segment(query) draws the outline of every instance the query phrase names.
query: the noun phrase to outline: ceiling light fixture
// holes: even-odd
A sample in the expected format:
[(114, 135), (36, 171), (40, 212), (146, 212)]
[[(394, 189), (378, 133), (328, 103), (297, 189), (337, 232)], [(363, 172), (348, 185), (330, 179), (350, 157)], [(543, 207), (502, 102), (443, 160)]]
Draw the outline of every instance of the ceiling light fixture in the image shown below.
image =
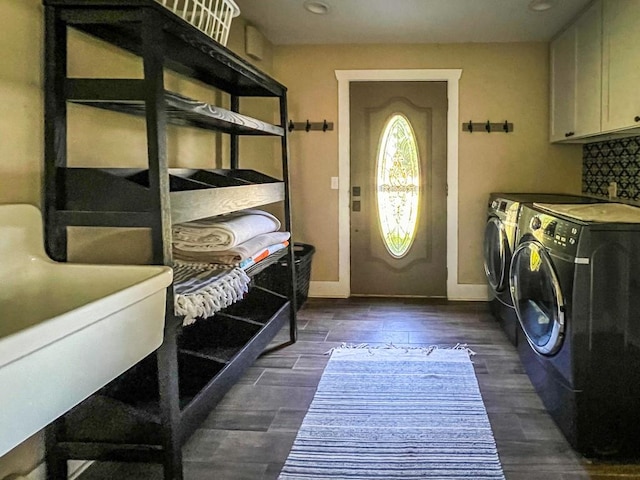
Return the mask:
[(529, 5), (529, 9), (536, 12), (541, 12), (546, 11), (552, 8), (554, 4), (553, 1), (549, 0), (532, 0)]
[(328, 14), (330, 9), (328, 4), (324, 3), (324, 2), (312, 0), (313, 1), (306, 1), (304, 4), (304, 8), (311, 13), (319, 15), (324, 15)]

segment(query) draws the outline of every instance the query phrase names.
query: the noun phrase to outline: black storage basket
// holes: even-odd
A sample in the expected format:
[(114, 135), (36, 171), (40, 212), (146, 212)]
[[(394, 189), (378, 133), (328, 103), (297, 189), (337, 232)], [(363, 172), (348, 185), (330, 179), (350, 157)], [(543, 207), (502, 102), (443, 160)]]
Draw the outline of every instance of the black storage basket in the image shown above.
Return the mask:
[[(296, 279), (296, 294), (297, 308), (299, 309), (308, 298), (309, 285), (310, 281), (312, 257), (316, 248), (312, 245), (301, 243), (295, 243), (293, 247), (294, 251)], [(288, 263), (288, 256), (285, 256), (276, 263), (258, 274), (254, 278), (255, 284), (281, 294), (287, 296), (289, 291), (289, 281), (290, 275)]]

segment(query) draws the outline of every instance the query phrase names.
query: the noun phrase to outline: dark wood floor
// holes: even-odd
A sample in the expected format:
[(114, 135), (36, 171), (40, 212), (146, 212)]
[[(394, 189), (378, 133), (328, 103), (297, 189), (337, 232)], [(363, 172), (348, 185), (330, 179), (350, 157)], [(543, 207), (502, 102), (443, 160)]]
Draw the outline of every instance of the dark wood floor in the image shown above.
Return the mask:
[[(507, 480), (617, 480), (640, 479), (640, 465), (589, 462), (573, 451), (546, 412), (521, 366), (515, 348), (510, 344), (489, 312), (486, 303), (458, 303), (369, 299), (327, 300), (311, 299), (299, 312), (299, 341), (294, 345), (259, 359), (226, 396), (184, 448), (186, 480), (272, 480), (277, 478), (315, 391), (328, 357), (325, 352), (343, 343), (450, 346), (464, 342), (477, 353), (473, 359), (480, 388), (491, 423)], [(95, 464), (81, 476), (79, 480), (102, 480), (161, 479), (161, 469), (157, 466), (134, 464), (127, 465)], [(279, 342), (288, 338), (287, 330), (279, 334)]]

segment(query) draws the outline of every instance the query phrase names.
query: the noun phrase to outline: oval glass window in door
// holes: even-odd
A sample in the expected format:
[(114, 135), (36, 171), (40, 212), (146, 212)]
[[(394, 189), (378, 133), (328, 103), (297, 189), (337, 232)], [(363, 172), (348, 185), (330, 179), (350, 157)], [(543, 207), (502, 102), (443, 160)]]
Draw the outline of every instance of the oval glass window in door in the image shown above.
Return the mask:
[(564, 333), (564, 300), (558, 279), (550, 257), (543, 245), (535, 241), (526, 241), (519, 246), (514, 253), (510, 273), (510, 279), (512, 296), (518, 319), (530, 345), (539, 353), (549, 355), (556, 353), (562, 344)]
[(414, 241), (417, 227), (420, 198), (420, 166), (417, 143), (413, 129), (407, 118), (401, 114), (397, 113), (392, 115), (385, 125), (379, 144), (376, 167), (376, 192), (377, 210), (381, 235), (384, 244), (389, 254), (395, 258), (401, 258), (407, 254)]

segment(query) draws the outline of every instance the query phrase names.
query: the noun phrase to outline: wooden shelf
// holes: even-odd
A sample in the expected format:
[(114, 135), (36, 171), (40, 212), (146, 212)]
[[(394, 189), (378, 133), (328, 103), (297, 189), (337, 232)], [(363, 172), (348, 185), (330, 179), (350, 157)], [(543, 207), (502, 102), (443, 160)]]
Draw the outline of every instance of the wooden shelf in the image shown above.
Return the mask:
[[(195, 127), (205, 129), (219, 131), (226, 133), (244, 135), (261, 135), (284, 136), (284, 128), (247, 116), (170, 92), (165, 92), (165, 98), (167, 118), (168, 122), (175, 125)], [(119, 80), (72, 79), (67, 81), (67, 99), (71, 102), (143, 117), (145, 113), (144, 98), (121, 100), (118, 94), (118, 88), (123, 82)], [(110, 93), (107, 95), (97, 93), (101, 89)]]
[(210, 359), (226, 364), (259, 330), (274, 319), (288, 302), (286, 297), (259, 287), (252, 287), (243, 301), (234, 304), (215, 314), (214, 318), (201, 320), (183, 328), (179, 341), (179, 347), (180, 351)]
[(260, 329), (240, 350), (235, 356), (232, 361), (227, 364), (206, 387), (202, 389), (182, 411), (182, 436), (183, 442), (193, 433), (209, 414), (211, 410), (211, 406), (217, 404), (224, 395), (237, 381), (240, 376), (266, 348), (277, 333), (289, 320), (291, 312), (291, 304), (286, 298), (278, 309)]
[[(280, 202), (284, 208), (283, 229), (291, 231), (291, 207), (289, 193), (287, 110), (286, 88), (153, 0), (44, 0), (45, 109), (44, 204), (47, 253), (56, 261), (67, 261), (67, 226), (108, 227), (145, 227), (150, 229), (152, 263), (172, 265), (172, 229), (175, 224)], [(170, 306), (166, 311), (164, 341), (158, 350), (51, 425), (47, 431), (46, 463), (48, 479), (65, 480), (69, 476), (67, 460), (77, 459), (153, 462), (162, 464), (164, 480), (183, 479), (181, 447), (230, 388), (265, 349), (285, 323), (289, 325), (290, 341), (275, 348), (296, 342), (296, 296), (287, 297), (251, 284), (246, 298), (211, 317), (186, 328)], [(75, 132), (70, 131), (67, 108), (70, 102), (144, 117), (146, 125), (146, 169), (68, 167), (67, 141)], [(141, 57), (144, 79), (97, 78), (68, 78), (68, 29), (76, 29)], [(167, 164), (167, 123), (229, 134), (229, 169), (170, 169)], [(281, 152), (282, 180), (255, 171), (240, 168), (238, 135), (278, 136)], [(167, 68), (229, 94), (229, 110), (166, 91), (165, 79)], [(241, 97), (273, 97), (279, 115), (276, 126), (239, 113)], [(252, 268), (252, 275), (286, 253), (290, 267), (291, 281), (295, 283), (295, 261), (292, 247)], [(168, 288), (168, 298), (173, 298), (173, 285)]]
[(184, 328), (179, 341), (179, 351), (187, 355), (211, 360), (224, 365), (230, 362), (246, 343), (251, 338), (259, 331), (261, 327), (251, 323), (235, 320), (218, 313), (213, 318), (202, 320)]
[[(212, 318), (201, 320), (183, 330), (180, 342), (178, 365), (181, 417), (180, 439), (183, 444), (229, 389), (236, 383), (247, 367), (251, 365), (289, 318), (290, 304), (285, 297), (271, 294), (270, 317), (260, 326), (243, 322), (218, 314)], [(131, 369), (66, 415), (67, 442), (114, 444), (105, 450), (112, 451), (110, 459), (119, 459), (122, 452), (116, 445), (124, 443), (130, 445), (124, 452), (130, 452), (137, 444), (139, 453), (150, 451), (151, 458), (158, 453), (148, 445), (161, 445), (161, 418), (159, 396), (158, 374), (154, 355), (150, 355)], [(255, 302), (266, 298), (265, 293), (251, 290)], [(104, 418), (110, 419), (105, 425)]]
[(219, 215), (276, 202), (284, 199), (284, 185), (280, 183), (279, 184), (250, 185), (239, 187), (227, 187), (223, 189), (209, 189), (200, 191), (195, 194), (191, 192), (175, 192), (171, 194), (171, 218), (173, 223), (181, 223), (215, 215)]
[[(161, 422), (159, 414), (159, 408), (141, 408), (99, 393), (86, 400), (70, 412), (66, 418), (68, 437), (69, 441), (83, 442), (136, 443), (161, 443)], [(109, 422), (104, 422), (104, 418), (109, 418)]]
[(223, 310), (220, 314), (221, 317), (227, 317), (251, 323), (255, 325), (262, 325), (266, 324), (288, 299), (282, 295), (259, 286), (255, 286), (251, 290), (249, 295), (241, 302), (236, 303)]
[[(116, 226), (144, 227), (150, 225), (153, 206), (149, 183), (148, 170), (128, 169), (67, 168), (59, 170), (59, 177), (64, 181), (65, 203), (57, 212), (58, 219), (67, 225)], [(284, 199), (284, 183), (278, 180), (252, 170), (213, 170), (169, 169), (171, 216), (173, 224), (278, 202)], [(119, 195), (97, 195), (97, 192), (115, 192)]]
[(44, 5), (58, 7), (58, 13), (65, 23), (75, 28), (140, 56), (144, 55), (141, 23), (148, 22), (162, 35), (165, 67), (218, 88), (233, 95), (274, 97), (283, 96), (286, 91), (285, 87), (186, 22), (153, 0), (56, 0), (44, 0)]

